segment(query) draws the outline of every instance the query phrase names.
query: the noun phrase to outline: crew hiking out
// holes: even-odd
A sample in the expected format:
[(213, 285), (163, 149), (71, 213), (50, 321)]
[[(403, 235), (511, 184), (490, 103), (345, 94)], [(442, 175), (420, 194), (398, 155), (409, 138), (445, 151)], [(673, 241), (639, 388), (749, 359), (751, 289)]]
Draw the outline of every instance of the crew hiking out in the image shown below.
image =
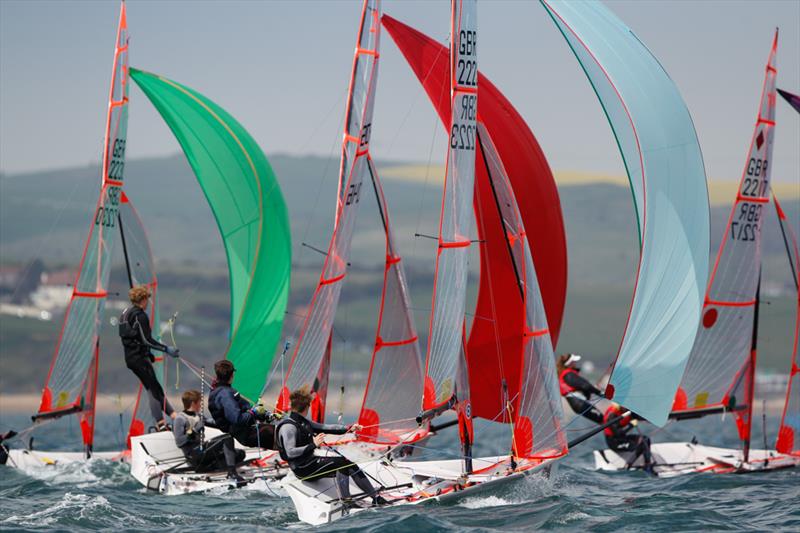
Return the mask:
[(177, 358), (179, 352), (177, 348), (165, 345), (153, 338), (149, 318), (145, 310), (151, 296), (150, 290), (145, 286), (137, 286), (129, 290), (129, 298), (132, 305), (124, 310), (119, 320), (119, 334), (123, 346), (126, 365), (137, 377), (148, 393), (149, 407), (153, 418), (159, 430), (169, 429), (162, 413), (175, 419), (176, 413), (165, 395), (163, 389), (156, 376), (152, 364), (156, 359), (150, 350), (157, 350)]
[[(651, 444), (649, 437), (639, 434), (630, 434), (631, 430), (637, 427), (639, 417), (634, 414), (623, 417), (615, 423), (604, 429), (605, 440), (610, 449), (618, 453), (630, 452), (627, 462), (627, 468), (633, 466), (637, 459), (642, 455), (644, 460), (643, 470), (651, 475), (658, 476), (653, 469), (654, 465), (650, 448)], [(612, 403), (605, 412), (603, 422), (608, 422), (626, 412), (618, 404)]]
[(573, 411), (597, 424), (603, 424), (603, 414), (589, 402), (592, 395), (602, 395), (601, 391), (591, 383), (579, 374), (581, 356), (574, 354), (561, 354), (557, 360), (557, 370), (559, 381), (560, 392), (565, 398)]
[(388, 503), (379, 494), (358, 466), (341, 456), (318, 456), (313, 452), (322, 445), (326, 433), (339, 435), (360, 430), (361, 426), (355, 424), (350, 426), (316, 423), (305, 418), (313, 398), (306, 387), (291, 392), (290, 399), (291, 413), (278, 423), (278, 448), (281, 458), (286, 461), (297, 478), (305, 481), (334, 476), (340, 499), (345, 502), (351, 501), (350, 487), (349, 483), (351, 478), (358, 488), (366, 495), (372, 498), (373, 505), (380, 505)]

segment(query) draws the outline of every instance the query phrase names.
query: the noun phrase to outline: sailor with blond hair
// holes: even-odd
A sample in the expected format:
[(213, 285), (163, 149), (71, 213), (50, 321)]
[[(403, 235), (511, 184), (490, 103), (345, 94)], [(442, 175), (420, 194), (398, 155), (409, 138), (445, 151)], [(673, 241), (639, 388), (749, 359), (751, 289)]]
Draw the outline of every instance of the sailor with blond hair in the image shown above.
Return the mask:
[(177, 415), (165, 395), (163, 389), (156, 376), (152, 364), (156, 359), (150, 350), (157, 350), (177, 358), (179, 352), (177, 348), (165, 345), (153, 338), (149, 319), (146, 310), (151, 294), (150, 290), (146, 286), (140, 285), (130, 289), (129, 298), (132, 305), (125, 309), (119, 319), (119, 333), (123, 346), (126, 365), (137, 377), (148, 393), (150, 410), (158, 430), (170, 429), (163, 415), (164, 412), (173, 419)]

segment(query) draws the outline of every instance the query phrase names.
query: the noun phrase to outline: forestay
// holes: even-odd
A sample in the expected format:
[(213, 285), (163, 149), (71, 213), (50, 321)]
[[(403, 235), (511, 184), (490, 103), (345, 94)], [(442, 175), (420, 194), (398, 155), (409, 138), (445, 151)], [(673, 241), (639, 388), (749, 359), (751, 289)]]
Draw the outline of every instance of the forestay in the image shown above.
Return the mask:
[[(776, 89), (775, 91), (777, 33), (776, 33), (766, 70), (758, 114), (745, 166), (736, 197), (719, 249), (708, 287), (700, 323), (691, 356), (675, 399), (673, 411), (687, 411), (717, 407), (740, 411), (749, 406), (751, 365), (755, 363), (755, 355), (751, 353), (753, 346), (753, 333), (761, 271), (761, 227), (769, 200), (772, 151), (775, 119)], [(750, 426), (746, 419), (739, 429), (743, 431)], [(747, 438), (749, 430), (742, 434), (743, 439)]]
[(263, 152), (251, 135), (226, 111), (204, 96), (187, 87), (152, 73), (131, 69), (131, 75), (159, 112), (178, 140), (215, 216), (226, 251), (229, 273), (231, 300), (230, 341), (225, 355), (237, 368), (234, 384), (242, 394), (250, 398), (257, 398), (264, 384), (279, 340), (288, 298), (291, 257), (291, 243), (287, 209), (277, 180)]
[(629, 28), (601, 3), (570, 2), (542, 0), (543, 5), (569, 44), (593, 86), (613, 130), (626, 167), (633, 195), (638, 224), (641, 252), (633, 300), (624, 337), (613, 370), (607, 395), (658, 425), (665, 423), (692, 346), (701, 311), (703, 290), (708, 273), (709, 223), (708, 195), (701, 152), (690, 115), (674, 84), (657, 60)]
[(289, 410), (289, 392), (304, 386), (316, 394), (318, 401), (326, 402), (320, 391), (313, 384), (318, 374), (330, 339), (343, 281), (346, 277), (355, 222), (361, 197), (363, 180), (368, 170), (368, 158), (374, 96), (378, 76), (380, 7), (377, 2), (365, 2), (357, 40), (352, 75), (349, 86), (342, 145), (337, 200), (333, 231), (321, 275), (313, 296), (285, 375), (277, 405), (278, 409), (285, 412)]
[(128, 35), (124, 2), (121, 7), (116, 40), (108, 107), (101, 174), (101, 193), (92, 217), (88, 236), (54, 356), (45, 384), (39, 409), (35, 419), (47, 418), (75, 412), (82, 412), (81, 427), (84, 443), (91, 448), (94, 429), (94, 408), (99, 350), (99, 329), (107, 293), (113, 248), (116, 237), (117, 218), (124, 177), (124, 160), (127, 129), (128, 101)]
[[(553, 347), (528, 239), (511, 184), (489, 133), (482, 123), (478, 123), (478, 139), (496, 204), (496, 211), (504, 230), (506, 246), (512, 262), (519, 290), (500, 298), (499, 306), (519, 296), (523, 303), (524, 326), (521, 331), (522, 344), (518, 354), (520, 371), (519, 375), (518, 396), (508, 399), (508, 410), (513, 404), (513, 438), (512, 447), (515, 456), (520, 457), (541, 459), (558, 457), (567, 453), (566, 438), (561, 426), (562, 412)], [(490, 217), (487, 213), (483, 213), (484, 220)]]
[[(469, 233), (473, 220), (472, 206), (477, 138), (476, 126), (478, 89), (477, 74), (477, 8), (475, 0), (453, 0), (451, 20), (450, 70), (451, 74), (451, 112), (448, 155), (441, 211), (430, 327), (427, 351), (423, 409), (439, 408), (454, 400), (468, 406), (465, 348), (465, 306), (470, 240)], [(467, 418), (471, 409), (466, 409)]]
[(791, 224), (788, 220), (777, 199), (773, 193), (773, 198), (786, 245), (797, 298), (793, 350), (791, 355), (789, 375), (786, 398), (776, 445), (777, 451), (788, 454), (800, 455), (800, 377), (800, 361), (798, 357), (798, 345), (800, 341), (800, 248), (798, 248), (798, 241)]

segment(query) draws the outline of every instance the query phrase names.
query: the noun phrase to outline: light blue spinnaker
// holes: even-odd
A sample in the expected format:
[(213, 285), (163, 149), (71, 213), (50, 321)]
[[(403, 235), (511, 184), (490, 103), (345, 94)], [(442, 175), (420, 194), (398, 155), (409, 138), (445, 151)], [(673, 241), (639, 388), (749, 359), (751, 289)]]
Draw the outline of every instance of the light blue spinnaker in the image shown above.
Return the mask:
[(635, 203), (641, 248), (641, 255), (633, 302), (625, 334), (610, 380), (614, 400), (658, 425), (665, 423), (692, 347), (701, 311), (709, 261), (709, 207), (705, 172), (697, 136), (688, 110), (675, 85), (658, 61), (632, 31), (600, 2), (559, 1), (541, 0), (578, 59), (601, 102), (614, 133), (626, 167)]

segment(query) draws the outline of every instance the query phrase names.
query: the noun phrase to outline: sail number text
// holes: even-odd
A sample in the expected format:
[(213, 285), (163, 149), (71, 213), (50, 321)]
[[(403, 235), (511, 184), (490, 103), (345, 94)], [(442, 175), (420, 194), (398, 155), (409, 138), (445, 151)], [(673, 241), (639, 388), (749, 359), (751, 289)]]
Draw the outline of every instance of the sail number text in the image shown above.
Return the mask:
[[(475, 150), (476, 127), (475, 123), (477, 111), (477, 96), (474, 94), (463, 94), (461, 97), (461, 104), (459, 114), (454, 121), (451, 131), (450, 145), (451, 149), (468, 150)], [(461, 123), (462, 121), (467, 123)]]
[(755, 241), (757, 235), (760, 231), (760, 220), (762, 204), (757, 204), (744, 202), (739, 205), (738, 216), (731, 223), (731, 237), (733, 240), (746, 241)]
[(764, 197), (768, 185), (767, 174), (768, 160), (755, 158), (750, 158), (747, 167), (746, 175), (751, 177), (745, 177), (741, 193), (742, 196), (755, 197)]
[(121, 191), (120, 187), (116, 186), (109, 186), (106, 195), (106, 201), (101, 204), (97, 209), (94, 221), (95, 225), (100, 225), (111, 228), (115, 227), (118, 213), (118, 207), (120, 199)]
[(107, 179), (117, 181), (123, 181), (124, 159), (126, 139), (116, 139), (114, 142), (111, 155), (112, 157), (109, 163)]
[(362, 183), (360, 182), (357, 184), (350, 184), (346, 198), (345, 205), (350, 205), (354, 203), (358, 203), (361, 196), (359, 196)]
[(477, 73), (478, 73), (476, 56), (477, 38), (477, 31), (473, 30), (461, 30), (459, 36), (459, 58), (456, 67), (456, 77), (458, 85), (475, 87), (477, 84)]

